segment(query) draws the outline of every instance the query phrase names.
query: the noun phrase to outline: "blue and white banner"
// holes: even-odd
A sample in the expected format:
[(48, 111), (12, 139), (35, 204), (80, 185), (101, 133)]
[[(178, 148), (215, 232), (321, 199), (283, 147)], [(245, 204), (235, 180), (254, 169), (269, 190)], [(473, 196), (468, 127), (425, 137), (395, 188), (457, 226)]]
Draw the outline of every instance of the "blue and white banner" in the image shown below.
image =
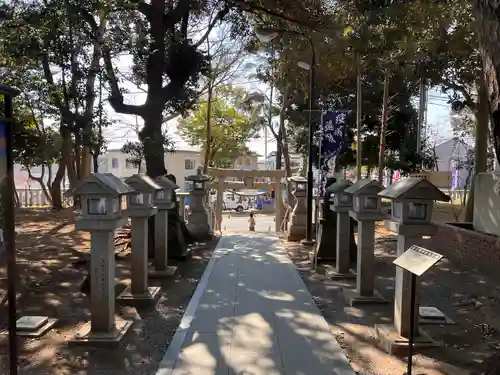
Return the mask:
[(329, 164), (331, 160), (339, 156), (343, 152), (346, 145), (346, 137), (347, 117), (350, 111), (343, 111), (332, 110), (323, 112), (320, 128), (320, 163), (319, 161), (321, 178), (320, 185), (320, 194), (323, 195), (325, 191), (327, 175), (330, 169)]

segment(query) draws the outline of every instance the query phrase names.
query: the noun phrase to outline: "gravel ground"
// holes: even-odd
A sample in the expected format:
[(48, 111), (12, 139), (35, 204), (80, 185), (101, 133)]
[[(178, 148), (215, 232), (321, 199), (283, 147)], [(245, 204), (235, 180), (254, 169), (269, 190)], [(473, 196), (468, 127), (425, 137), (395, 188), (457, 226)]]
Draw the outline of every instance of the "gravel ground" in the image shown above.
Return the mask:
[[(136, 320), (127, 339), (127, 345), (121, 349), (86, 351), (67, 348), (67, 342), (89, 318), (88, 298), (79, 292), (79, 285), (84, 275), (83, 270), (72, 267), (72, 262), (88, 252), (88, 237), (83, 237), (75, 231), (70, 219), (62, 213), (38, 212), (20, 213), (18, 225), (18, 257), (20, 277), (18, 310), (20, 314), (46, 315), (60, 319), (54, 329), (40, 339), (20, 339), (19, 374), (24, 375), (114, 375), (143, 375), (154, 374), (178, 325), (186, 307), (202, 275), (218, 239), (199, 246), (193, 251), (194, 255), (189, 261), (179, 264), (179, 270), (173, 278), (162, 281), (150, 281), (151, 286), (162, 286), (162, 295), (156, 307), (136, 309), (117, 306), (117, 317)], [(118, 293), (129, 283), (129, 261), (124, 259), (117, 262)], [(0, 375), (8, 374), (7, 339), (0, 336)], [(5, 328), (7, 323), (5, 306), (0, 306), (0, 329)], [(1, 284), (1, 278), (5, 276), (5, 268), (0, 268), (0, 292), (5, 288), (5, 282)]]
[[(421, 279), (421, 306), (435, 306), (458, 324), (451, 325), (427, 325), (422, 328), (441, 346), (434, 349), (429, 349), (414, 357), (415, 365), (414, 374), (425, 375), (500, 374), (499, 370), (493, 370), (500, 362), (497, 358), (500, 350), (500, 274), (496, 280), (493, 276), (481, 276), (471, 270), (461, 268), (445, 259)], [(363, 375), (402, 375), (406, 369), (406, 358), (391, 356), (379, 349), (373, 324), (391, 323), (393, 314), (394, 281), (395, 267), (391, 262), (395, 259), (396, 245), (396, 238), (379, 227), (376, 242), (376, 289), (392, 302), (386, 305), (364, 306), (360, 308), (353, 308), (348, 306), (342, 294), (342, 288), (355, 288), (355, 282), (335, 281), (326, 279), (321, 275), (325, 268), (319, 265), (316, 273), (308, 271), (302, 272), (303, 278), (349, 359), (354, 370)], [(289, 253), (296, 266), (301, 268), (310, 266), (307, 256), (308, 250), (298, 245), (289, 245)]]

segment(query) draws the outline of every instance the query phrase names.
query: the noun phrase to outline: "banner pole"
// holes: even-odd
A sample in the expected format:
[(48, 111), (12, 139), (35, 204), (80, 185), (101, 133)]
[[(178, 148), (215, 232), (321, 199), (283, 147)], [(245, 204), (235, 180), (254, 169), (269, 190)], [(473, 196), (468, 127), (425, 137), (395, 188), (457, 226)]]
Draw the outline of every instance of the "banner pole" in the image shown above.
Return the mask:
[[(323, 137), (324, 127), (323, 125), (324, 111), (321, 111), (321, 116), (319, 130), (319, 144), (318, 157), (319, 163), (318, 161), (319, 181), (316, 195), (315, 214), (315, 233), (316, 239), (318, 239), (319, 227), (319, 215), (320, 197), (320, 193), (321, 193), (320, 189), (323, 185), (323, 172), (321, 156), (322, 155)], [(316, 272), (317, 266), (317, 260), (318, 256), (319, 244), (317, 240), (316, 242), (314, 254), (314, 272)]]

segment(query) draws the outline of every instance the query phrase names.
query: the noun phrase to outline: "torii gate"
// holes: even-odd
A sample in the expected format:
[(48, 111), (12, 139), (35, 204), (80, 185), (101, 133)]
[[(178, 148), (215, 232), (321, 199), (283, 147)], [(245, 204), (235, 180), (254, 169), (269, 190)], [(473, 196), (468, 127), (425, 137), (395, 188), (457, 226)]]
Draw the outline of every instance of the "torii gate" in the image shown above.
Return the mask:
[[(223, 195), (224, 191), (230, 189), (236, 190), (244, 188), (253, 189), (265, 189), (274, 188), (275, 194), (275, 224), (276, 232), (279, 232), (281, 228), (281, 223), (283, 216), (283, 204), (281, 196), (281, 181), (285, 176), (285, 170), (254, 170), (232, 169), (209, 168), (208, 174), (215, 179), (210, 186), (217, 190), (217, 196), (215, 210), (215, 230), (220, 230), (222, 221)], [(269, 178), (274, 181), (261, 183), (253, 181), (256, 178)], [(243, 179), (243, 183), (235, 181), (225, 181), (229, 177)]]

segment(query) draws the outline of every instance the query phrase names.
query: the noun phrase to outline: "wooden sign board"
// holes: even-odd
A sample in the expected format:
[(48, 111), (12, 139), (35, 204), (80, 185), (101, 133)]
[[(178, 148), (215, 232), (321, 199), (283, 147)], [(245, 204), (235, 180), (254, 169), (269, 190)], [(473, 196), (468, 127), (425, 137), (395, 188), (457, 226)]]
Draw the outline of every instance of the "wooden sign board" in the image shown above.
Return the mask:
[(442, 259), (443, 255), (434, 252), (419, 246), (413, 245), (393, 262), (395, 265), (400, 267), (408, 271), (417, 276), (420, 276), (426, 272)]

